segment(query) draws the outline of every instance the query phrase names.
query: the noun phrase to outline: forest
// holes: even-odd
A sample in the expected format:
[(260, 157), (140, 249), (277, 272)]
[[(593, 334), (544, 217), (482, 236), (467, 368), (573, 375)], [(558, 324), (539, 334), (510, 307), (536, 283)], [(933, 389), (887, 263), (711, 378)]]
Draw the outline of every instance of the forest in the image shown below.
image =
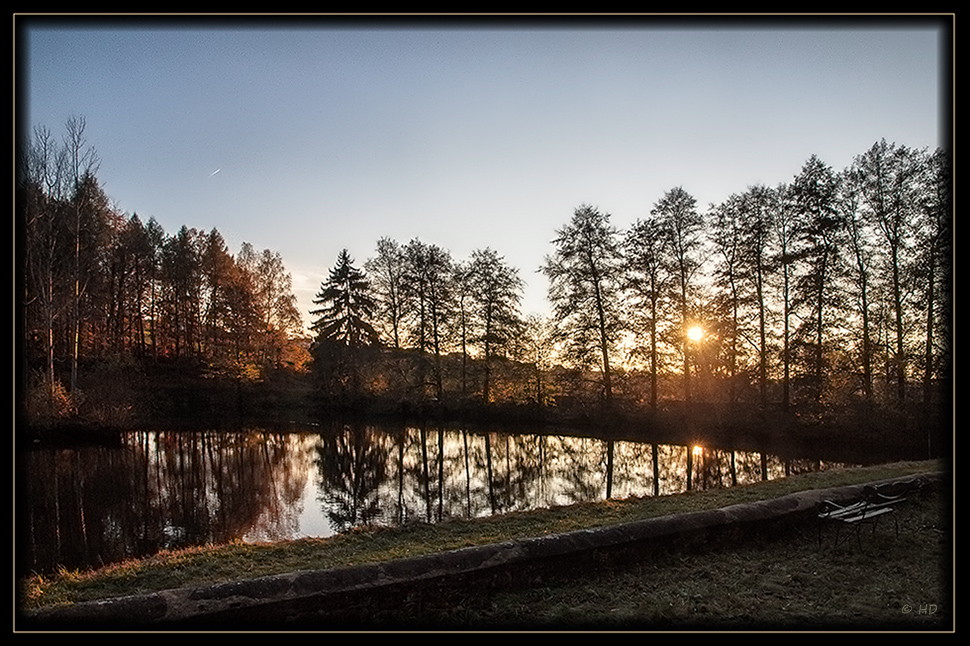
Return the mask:
[[(245, 243), (233, 254), (218, 231), (188, 227), (166, 233), (155, 220), (115, 211), (98, 180), (98, 152), (85, 138), (83, 118), (71, 118), (60, 138), (41, 126), (21, 138), (16, 181), (17, 361), (20, 411), (29, 425), (74, 421), (131, 426), (172, 412), (193, 415), (193, 392), (220, 392), (219, 407), (244, 400), (250, 407), (297, 401), (315, 409), (374, 412), (433, 410), (476, 416), (596, 420), (606, 411), (631, 417), (717, 406), (748, 412), (769, 410), (803, 420), (829, 418), (913, 420), (948, 419), (952, 403), (953, 295), (952, 163), (948, 151), (917, 149), (880, 140), (839, 171), (813, 155), (789, 182), (775, 186), (751, 185), (704, 209), (683, 187), (672, 187), (627, 229), (614, 226), (611, 215), (584, 203), (554, 232), (547, 256), (537, 260), (548, 288), (549, 314), (522, 313), (523, 277), (496, 249), (482, 248), (461, 259), (429, 241), (379, 238), (371, 255), (359, 263), (343, 249), (317, 293), (307, 332), (281, 254)], [(185, 401), (172, 408), (173, 392)]]

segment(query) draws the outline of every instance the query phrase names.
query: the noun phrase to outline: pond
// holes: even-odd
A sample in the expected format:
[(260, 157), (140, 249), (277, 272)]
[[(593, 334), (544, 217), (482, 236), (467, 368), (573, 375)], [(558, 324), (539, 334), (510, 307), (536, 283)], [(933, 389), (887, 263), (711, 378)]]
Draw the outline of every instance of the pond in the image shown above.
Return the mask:
[(18, 465), (16, 536), (19, 573), (82, 569), (173, 548), (232, 541), (258, 542), (329, 536), (365, 524), (386, 526), (474, 517), (603, 499), (674, 494), (688, 490), (729, 486), (844, 465), (810, 460), (790, 461), (759, 453), (716, 450), (693, 446), (617, 441), (565, 435), (482, 432), (451, 428), (387, 427), (359, 424), (295, 432), (134, 432), (121, 433), (119, 445), (27, 450)]

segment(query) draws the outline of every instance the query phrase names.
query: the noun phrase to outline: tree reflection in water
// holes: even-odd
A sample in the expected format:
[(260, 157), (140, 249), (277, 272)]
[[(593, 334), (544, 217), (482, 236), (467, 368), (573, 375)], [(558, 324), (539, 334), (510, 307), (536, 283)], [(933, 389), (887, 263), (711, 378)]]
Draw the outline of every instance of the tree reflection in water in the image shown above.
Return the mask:
[(388, 450), (378, 442), (372, 441), (370, 428), (361, 426), (345, 426), (340, 432), (322, 434), (317, 444), (315, 465), (318, 471), (320, 499), (333, 527), (340, 532), (355, 526), (371, 523), (381, 516), (379, 489), (385, 478)]
[(386, 427), (345, 423), (320, 432), (134, 432), (123, 435), (121, 446), (30, 450), (18, 465), (17, 553), (19, 571), (83, 568), (178, 547), (236, 540), (267, 541), (328, 535), (364, 525), (393, 525), (471, 517), (605, 499), (673, 494), (688, 490), (733, 486), (831, 466), (816, 460), (786, 461), (762, 453), (547, 434), (518, 434), (429, 427)]

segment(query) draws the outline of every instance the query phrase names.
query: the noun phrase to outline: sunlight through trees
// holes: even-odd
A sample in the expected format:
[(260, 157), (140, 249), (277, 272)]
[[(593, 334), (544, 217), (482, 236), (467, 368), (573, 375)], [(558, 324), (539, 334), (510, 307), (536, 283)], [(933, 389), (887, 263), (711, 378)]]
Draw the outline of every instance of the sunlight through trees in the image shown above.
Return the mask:
[[(700, 212), (693, 196), (680, 186), (670, 189), (626, 229), (617, 228), (611, 215), (583, 203), (555, 234), (540, 271), (548, 282), (549, 314), (521, 312), (523, 279), (498, 251), (483, 247), (458, 260), (446, 248), (415, 238), (403, 244), (383, 236), (359, 269), (345, 248), (314, 301), (312, 329), (316, 351), (328, 344), (370, 349), (355, 360), (355, 389), (390, 401), (554, 405), (565, 408), (608, 402), (659, 407), (663, 402), (695, 400), (791, 405), (932, 403), (945, 396), (952, 366), (952, 181), (948, 154), (919, 150), (881, 140), (839, 172), (813, 154), (788, 184), (749, 186)], [(85, 366), (123, 353), (142, 360), (199, 360), (214, 373), (255, 379), (266, 370), (300, 366), (307, 349), (290, 277), (279, 254), (246, 244), (233, 256), (218, 230), (203, 232), (185, 225), (169, 235), (153, 220), (116, 212), (96, 177), (98, 156), (84, 138), (83, 120), (74, 119), (61, 144), (45, 128), (36, 128), (19, 151), (16, 212), (23, 252), (20, 258), (22, 349), (19, 369), (44, 392), (72, 393)]]

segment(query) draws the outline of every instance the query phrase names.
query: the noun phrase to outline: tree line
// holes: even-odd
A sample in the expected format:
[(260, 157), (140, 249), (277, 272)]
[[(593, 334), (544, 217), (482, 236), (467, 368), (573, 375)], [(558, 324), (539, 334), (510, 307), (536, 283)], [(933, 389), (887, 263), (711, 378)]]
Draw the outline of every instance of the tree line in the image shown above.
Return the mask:
[(952, 359), (952, 166), (947, 152), (916, 149), (880, 140), (840, 172), (813, 155), (791, 181), (775, 186), (753, 185), (702, 211), (693, 196), (679, 186), (666, 191), (646, 215), (622, 231), (611, 223), (611, 215), (585, 203), (576, 208), (571, 219), (557, 231), (540, 269), (548, 281), (549, 316), (525, 316), (520, 309), (523, 280), (498, 252), (487, 248), (456, 261), (446, 249), (415, 239), (405, 244), (384, 237), (360, 270), (345, 249), (316, 299), (314, 357), (332, 393), (390, 393), (400, 399), (533, 403), (584, 401), (641, 403), (655, 409), (664, 400), (738, 402), (791, 406), (859, 402), (874, 404), (932, 403), (947, 395)]
[(234, 256), (218, 230), (204, 231), (184, 226), (169, 235), (153, 217), (144, 222), (136, 213), (128, 216), (115, 209), (98, 181), (99, 153), (86, 139), (84, 118), (71, 117), (61, 139), (44, 127), (36, 127), (19, 148), (16, 203), (21, 324), (23, 331), (22, 368), (35, 393), (45, 393), (50, 400), (67, 399), (79, 389), (78, 366), (123, 356), (197, 365), (215, 374), (249, 378), (294, 360), (294, 340), (302, 331), (302, 318), (292, 291), (291, 279), (278, 252), (256, 249), (246, 242)]
[[(621, 231), (611, 215), (584, 203), (554, 235), (539, 269), (548, 282), (548, 315), (522, 313), (523, 279), (498, 251), (484, 247), (459, 260), (440, 246), (416, 238), (404, 243), (383, 236), (360, 268), (344, 249), (313, 302), (311, 357), (322, 397), (350, 402), (519, 404), (559, 406), (632, 403), (655, 409), (669, 401), (747, 402), (788, 408), (804, 404), (934, 402), (948, 395), (952, 365), (952, 185), (950, 156), (943, 150), (916, 149), (880, 140), (838, 172), (813, 155), (789, 183), (750, 186), (703, 211), (683, 186), (668, 189), (646, 214)], [(127, 357), (198, 366), (209, 374), (246, 378), (301, 361), (303, 327), (289, 275), (279, 253), (245, 244), (233, 255), (219, 232), (188, 228), (167, 234), (155, 219), (123, 214), (113, 207), (97, 179), (98, 153), (86, 140), (84, 119), (71, 118), (61, 139), (39, 126), (19, 146), (16, 205), (23, 374), (50, 398), (78, 390), (78, 365)]]
[(443, 247), (416, 239), (404, 244), (383, 236), (377, 243), (376, 254), (365, 262), (363, 270), (355, 266), (347, 250), (343, 250), (313, 303), (319, 307), (311, 312), (314, 341), (311, 349), (316, 373), (322, 377), (326, 393), (343, 398), (369, 394), (415, 403), (478, 399), (484, 404), (510, 397), (497, 395), (493, 375), (497, 362), (523, 360), (523, 344), (529, 337), (528, 319), (519, 312), (524, 284), (517, 270), (492, 248), (477, 249), (466, 260), (457, 260)]

